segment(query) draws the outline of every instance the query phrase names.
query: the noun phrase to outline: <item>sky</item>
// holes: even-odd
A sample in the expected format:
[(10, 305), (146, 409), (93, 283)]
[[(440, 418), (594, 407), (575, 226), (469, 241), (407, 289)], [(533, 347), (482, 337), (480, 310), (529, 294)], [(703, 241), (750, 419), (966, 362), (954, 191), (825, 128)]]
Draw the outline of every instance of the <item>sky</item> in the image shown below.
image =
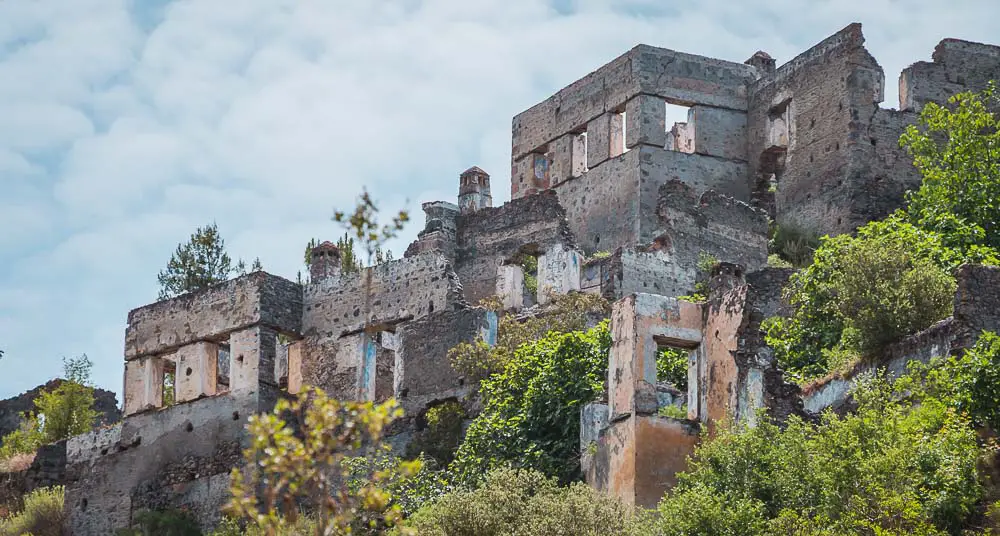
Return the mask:
[(386, 213), (409, 208), (415, 220), (390, 247), (399, 255), (422, 227), (421, 201), (456, 199), (459, 172), (475, 164), (491, 173), (495, 204), (508, 200), (511, 117), (640, 43), (741, 62), (763, 49), (781, 64), (852, 22), (862, 22), (868, 48), (886, 71), (886, 107), (898, 107), (896, 80), (901, 69), (916, 61), (929, 60), (934, 47), (944, 36), (996, 43), (1000, 4), (994, 0), (768, 0), (617, 0), (176, 0), (0, 0), (0, 351), (0, 398), (13, 396), (62, 373), (62, 358), (87, 354), (94, 364), (93, 382), (121, 394), (124, 334), (128, 310), (156, 300), (158, 275), (174, 249), (199, 226), (216, 221), (231, 255), (249, 260), (259, 256), (266, 271), (294, 280), (302, 265), (302, 250), (309, 238), (334, 239), (343, 232), (331, 219), (334, 209), (349, 209), (366, 186)]

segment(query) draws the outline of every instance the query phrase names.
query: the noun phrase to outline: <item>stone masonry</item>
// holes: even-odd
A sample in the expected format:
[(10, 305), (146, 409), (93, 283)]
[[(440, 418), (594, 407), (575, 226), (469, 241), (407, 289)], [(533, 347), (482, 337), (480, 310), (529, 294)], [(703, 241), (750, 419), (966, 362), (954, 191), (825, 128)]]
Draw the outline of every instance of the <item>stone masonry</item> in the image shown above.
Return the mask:
[[(772, 221), (818, 233), (841, 233), (893, 211), (920, 179), (895, 141), (923, 105), (1000, 78), (1000, 47), (947, 39), (935, 49), (932, 62), (916, 62), (900, 76), (900, 109), (881, 109), (885, 73), (865, 48), (860, 24), (852, 24), (782, 65), (759, 50), (744, 62), (729, 62), (641, 44), (512, 119), (511, 202), (494, 207), (489, 173), (475, 166), (460, 174), (456, 199), (423, 203), (425, 225), (402, 258), (356, 272), (341, 270), (338, 247), (326, 241), (314, 250), (308, 283), (298, 284), (261, 272), (130, 311), (124, 341), (124, 421), (66, 441), (63, 452), (45, 456), (49, 474), (62, 474), (72, 534), (111, 534), (146, 509), (186, 508), (207, 528), (217, 522), (228, 491), (228, 472), (239, 465), (247, 415), (270, 410), (278, 399), (313, 384), (345, 399), (382, 401), (394, 396), (407, 414), (392, 430), (392, 447), (402, 453), (428, 408), (447, 400), (468, 401), (476, 392), (448, 364), (447, 350), (462, 341), (496, 342), (499, 315), (476, 304), (497, 295), (507, 315), (548, 302), (554, 294), (592, 292), (613, 301), (607, 399), (587, 406), (581, 415), (583, 466), (588, 482), (633, 504), (652, 506), (684, 467), (703, 430), (712, 431), (720, 419), (734, 417), (753, 424), (760, 407), (781, 418), (844, 404), (845, 378), (801, 390), (786, 382), (762, 336), (761, 321), (784, 310), (780, 292), (792, 270), (767, 268), (768, 231)], [(994, 269), (963, 267), (954, 318), (893, 348), (886, 360), (918, 358), (966, 347), (979, 330), (997, 326), (1000, 298), (983, 287), (1000, 288)], [(667, 346), (689, 352), (688, 392), (656, 382), (655, 355)], [(693, 291), (696, 282), (708, 282), (708, 301), (696, 304), (677, 298)], [(667, 103), (689, 107), (686, 123), (665, 123)], [(174, 373), (176, 405), (164, 407), (163, 378)], [(687, 407), (687, 418), (664, 417), (659, 410), (668, 405)], [(698, 260), (706, 254), (720, 261), (712, 274), (701, 273)]]

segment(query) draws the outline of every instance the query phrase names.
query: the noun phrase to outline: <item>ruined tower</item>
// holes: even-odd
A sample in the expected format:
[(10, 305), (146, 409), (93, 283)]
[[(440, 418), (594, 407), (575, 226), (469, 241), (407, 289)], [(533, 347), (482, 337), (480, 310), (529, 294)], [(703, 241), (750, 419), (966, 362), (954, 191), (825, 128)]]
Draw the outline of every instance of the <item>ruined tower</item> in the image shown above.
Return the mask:
[(490, 187), (490, 175), (476, 165), (464, 171), (460, 176), (459, 205), (461, 213), (471, 213), (483, 208), (492, 207), (492, 199)]
[(314, 284), (329, 278), (339, 276), (341, 271), (341, 255), (339, 250), (336, 245), (328, 241), (325, 241), (312, 249), (310, 257), (310, 278)]

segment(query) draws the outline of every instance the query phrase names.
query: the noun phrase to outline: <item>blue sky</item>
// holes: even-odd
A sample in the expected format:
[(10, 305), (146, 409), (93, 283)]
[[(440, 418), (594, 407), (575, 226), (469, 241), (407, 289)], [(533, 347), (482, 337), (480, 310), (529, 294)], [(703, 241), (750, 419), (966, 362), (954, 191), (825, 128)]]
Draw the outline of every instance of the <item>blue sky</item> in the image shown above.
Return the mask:
[(237, 2), (140, 0), (0, 0), (0, 350), (0, 398), (14, 395), (61, 373), (61, 357), (86, 353), (95, 362), (94, 379), (99, 386), (121, 392), (123, 340), (127, 311), (156, 299), (156, 274), (166, 263), (174, 247), (200, 225), (216, 220), (233, 256), (260, 257), (267, 271), (294, 279), (306, 240), (335, 238), (340, 230), (329, 220), (334, 208), (349, 208), (365, 184), (388, 210), (409, 206), (417, 220), (392, 248), (399, 253), (420, 228), (419, 202), (455, 198), (458, 172), (477, 164), (492, 174), (496, 202), (508, 200), (511, 117), (640, 42), (740, 62), (760, 48), (782, 62), (855, 20), (863, 23), (868, 47), (886, 71), (886, 107), (896, 107), (896, 78), (906, 64), (929, 59), (934, 46), (943, 36), (996, 42), (997, 1), (810, 0), (735, 1), (597, 0), (241, 0)]

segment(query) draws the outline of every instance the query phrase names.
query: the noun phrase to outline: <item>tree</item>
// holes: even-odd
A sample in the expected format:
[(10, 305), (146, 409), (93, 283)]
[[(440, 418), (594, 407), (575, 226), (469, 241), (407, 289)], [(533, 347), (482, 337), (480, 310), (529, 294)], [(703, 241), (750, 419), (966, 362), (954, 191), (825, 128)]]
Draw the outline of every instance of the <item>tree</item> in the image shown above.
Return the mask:
[[(244, 469), (233, 469), (231, 476), (232, 499), (225, 508), (231, 513), (248, 519), (271, 536), (296, 524), (302, 504), (314, 509), (315, 531), (316, 536), (346, 533), (360, 519), (368, 520), (370, 526), (392, 526), (401, 519), (399, 505), (389, 505), (390, 495), (379, 487), (379, 483), (389, 477), (386, 471), (374, 470), (363, 479), (363, 483), (350, 489), (341, 484), (357, 477), (356, 468), (345, 462), (356, 456), (373, 456), (380, 448), (384, 428), (403, 413), (393, 399), (378, 405), (371, 402), (345, 402), (330, 398), (320, 389), (306, 387), (295, 400), (280, 399), (271, 413), (251, 416), (247, 428), (251, 444), (244, 452)], [(401, 474), (413, 474), (421, 468), (419, 462), (401, 462), (396, 469)]]
[(35, 411), (22, 414), (22, 420), (18, 429), (4, 436), (0, 450), (0, 459), (6, 459), (16, 454), (34, 452), (41, 445), (57, 441), (90, 431), (99, 413), (93, 409), (94, 400), (93, 388), (90, 384), (90, 372), (93, 364), (85, 354), (77, 358), (63, 359), (65, 379), (53, 390), (41, 393), (34, 401)]
[(908, 214), (915, 225), (940, 233), (951, 247), (985, 246), (1000, 249), (1000, 120), (993, 112), (1000, 110), (1000, 99), (995, 86), (992, 82), (982, 93), (962, 92), (950, 98), (946, 107), (931, 102), (924, 106), (917, 125), (910, 125), (901, 137), (900, 143), (914, 159), (914, 164), (924, 178), (920, 189), (908, 195)]
[(653, 533), (669, 536), (740, 534), (750, 535), (791, 534), (807, 536), (859, 535), (960, 534), (984, 493), (976, 473), (980, 454), (976, 435), (968, 420), (942, 399), (922, 396), (926, 392), (918, 381), (891, 384), (881, 377), (864, 377), (852, 395), (859, 405), (856, 413), (840, 416), (830, 411), (816, 424), (793, 417), (782, 427), (765, 418), (753, 429), (726, 424), (697, 448), (686, 472), (678, 475), (678, 484), (661, 502)]
[(766, 339), (783, 368), (802, 382), (823, 375), (837, 365), (878, 351), (888, 343), (925, 328), (951, 314), (955, 285), (952, 271), (964, 262), (999, 263), (1000, 259), (987, 248), (961, 250), (949, 247), (941, 234), (918, 227), (908, 222), (904, 214), (898, 213), (882, 221), (872, 222), (858, 229), (856, 236), (846, 234), (822, 239), (811, 265), (792, 276), (784, 292), (792, 310), (790, 318), (773, 317), (765, 321)]
[(577, 479), (580, 475), (580, 408), (602, 394), (607, 376), (607, 357), (611, 345), (607, 320), (590, 330), (567, 333), (551, 332), (540, 339), (519, 346), (503, 370), (482, 381), (480, 390), (483, 400), (483, 409), (471, 424), (450, 468), (461, 482), (474, 485), (489, 469), (506, 465), (534, 469), (565, 482)]
[[(166, 299), (190, 292), (197, 291), (227, 280), (235, 274), (243, 275), (247, 273), (244, 261), (240, 260), (234, 265), (230, 256), (226, 253), (224, 240), (219, 233), (216, 223), (196, 229), (187, 243), (179, 244), (168, 263), (166, 268), (157, 275), (160, 286), (159, 300)], [(263, 270), (258, 257), (251, 266), (251, 271)]]
[(437, 536), (562, 536), (585, 535), (621, 535), (638, 534), (635, 511), (614, 499), (580, 482), (564, 487), (559, 486), (556, 481), (536, 471), (502, 468), (490, 472), (485, 476), (483, 485), (476, 490), (456, 490), (423, 507), (407, 520), (406, 525), (415, 528), (420, 535)]

